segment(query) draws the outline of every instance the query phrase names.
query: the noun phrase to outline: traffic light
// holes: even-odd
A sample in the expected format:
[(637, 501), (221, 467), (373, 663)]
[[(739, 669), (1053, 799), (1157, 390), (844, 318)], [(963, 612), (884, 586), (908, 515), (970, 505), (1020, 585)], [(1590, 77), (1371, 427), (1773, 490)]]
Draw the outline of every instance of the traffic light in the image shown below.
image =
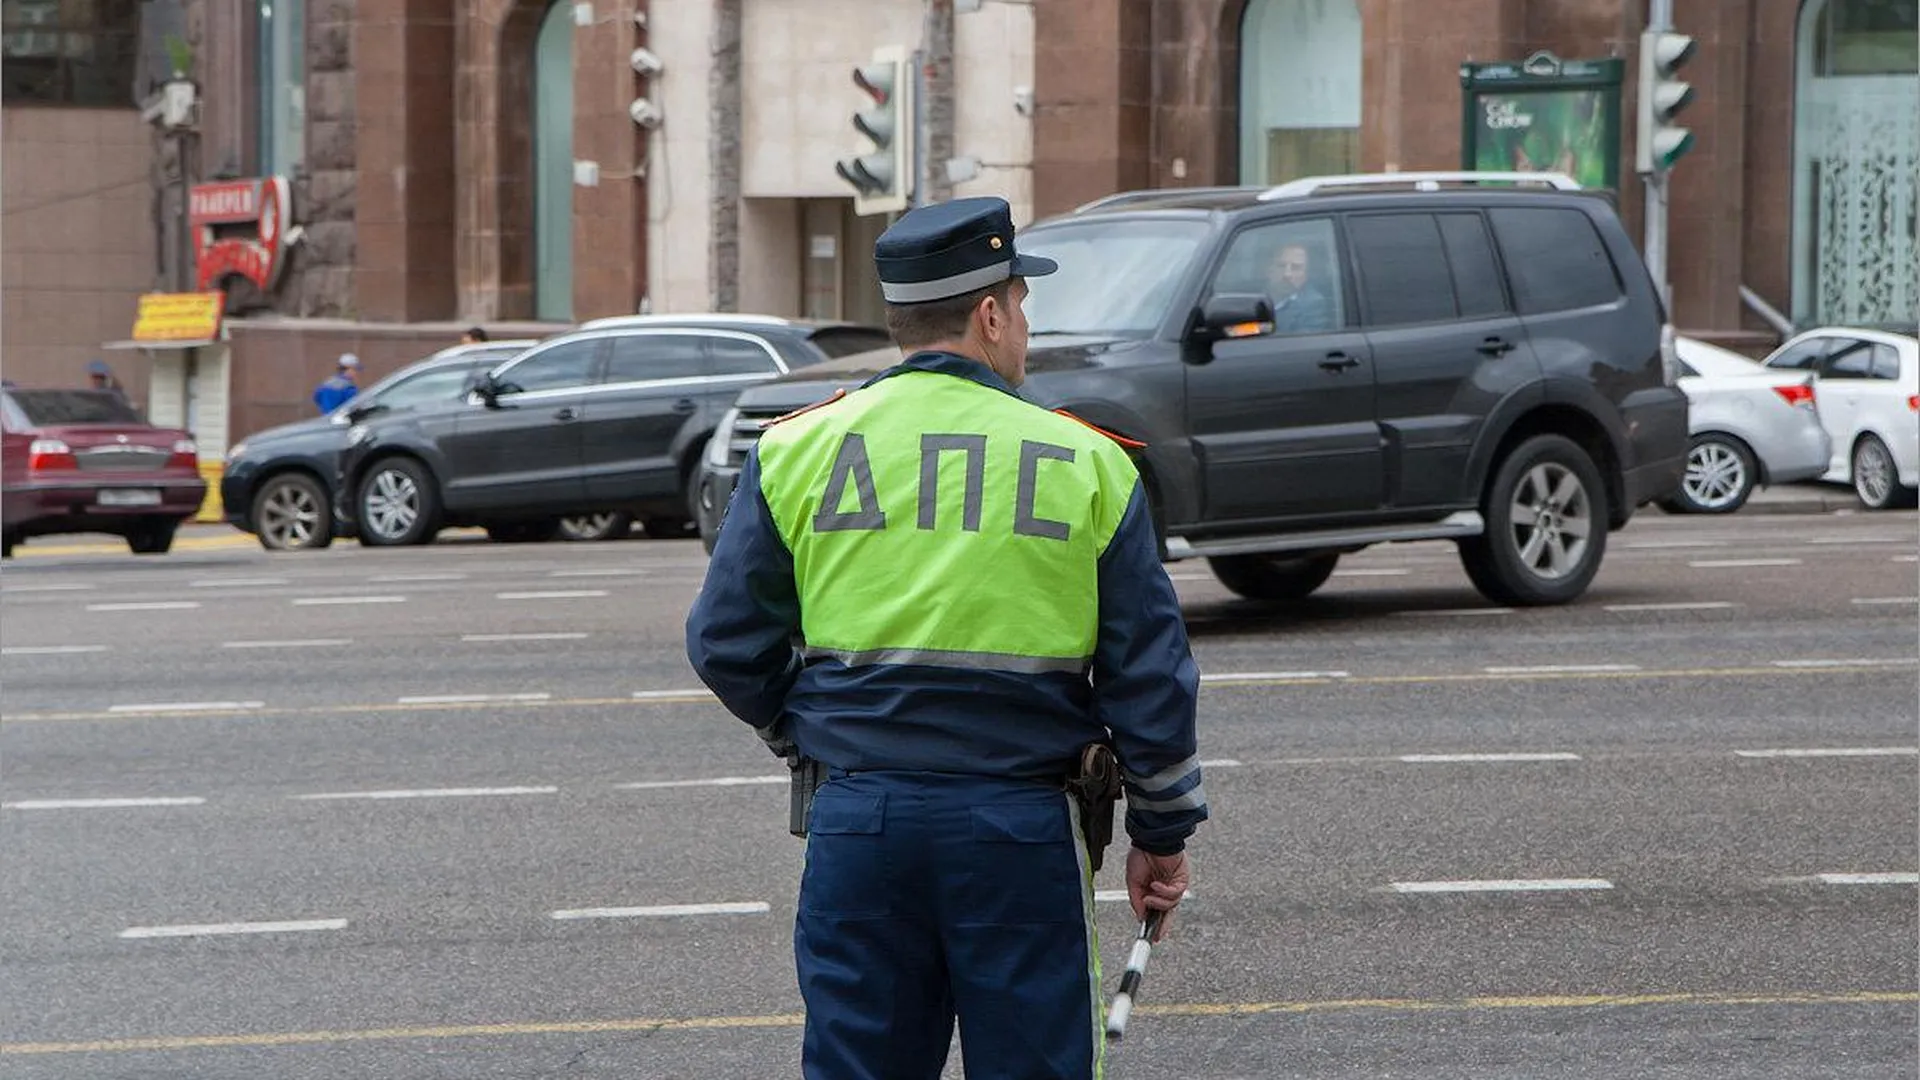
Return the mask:
[(854, 83), (872, 102), (852, 115), (852, 125), (874, 148), (868, 153), (835, 161), (835, 172), (855, 189), (855, 213), (861, 215), (906, 210), (914, 183), (913, 136), (913, 72), (906, 51), (896, 45), (875, 50), (871, 63), (854, 68), (852, 75)]
[(1695, 53), (1696, 43), (1690, 36), (1664, 31), (1647, 31), (1641, 36), (1636, 143), (1636, 170), (1643, 174), (1665, 172), (1693, 146), (1694, 138), (1690, 130), (1675, 125), (1672, 120), (1694, 97), (1693, 87), (1675, 77), (1675, 72)]

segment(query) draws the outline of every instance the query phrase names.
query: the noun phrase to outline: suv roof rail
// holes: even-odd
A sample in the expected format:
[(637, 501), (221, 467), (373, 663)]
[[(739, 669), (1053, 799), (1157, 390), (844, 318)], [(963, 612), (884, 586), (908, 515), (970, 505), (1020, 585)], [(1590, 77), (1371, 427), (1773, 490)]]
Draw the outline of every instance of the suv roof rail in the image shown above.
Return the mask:
[(1104, 208), (1161, 198), (1176, 198), (1192, 196), (1208, 196), (1238, 193), (1252, 193), (1262, 190), (1257, 186), (1227, 186), (1160, 188), (1131, 190), (1108, 195), (1077, 206), (1069, 214), (1076, 215), (1095, 209)]
[(1555, 172), (1431, 171), (1305, 177), (1266, 189), (1257, 197), (1261, 201), (1308, 196), (1326, 188), (1375, 187), (1411, 185), (1419, 191), (1438, 191), (1441, 184), (1473, 184), (1508, 183), (1547, 184), (1559, 191), (1582, 191), (1581, 184), (1564, 174)]
[(619, 315), (596, 318), (582, 323), (576, 329), (603, 329), (671, 324), (711, 323), (717, 324), (764, 325), (790, 325), (792, 320), (779, 316), (749, 313), (663, 313)]

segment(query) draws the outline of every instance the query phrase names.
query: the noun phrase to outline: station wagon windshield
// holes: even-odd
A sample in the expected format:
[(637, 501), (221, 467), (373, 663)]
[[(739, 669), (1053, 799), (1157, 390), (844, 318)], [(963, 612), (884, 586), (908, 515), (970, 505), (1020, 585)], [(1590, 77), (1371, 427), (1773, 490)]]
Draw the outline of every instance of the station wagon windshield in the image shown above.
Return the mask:
[(1134, 220), (1056, 225), (1021, 236), (1018, 250), (1054, 259), (1060, 264), (1058, 273), (1027, 280), (1030, 292), (1024, 306), (1032, 334), (1089, 334), (1138, 337), (1150, 334), (1163, 320), (1186, 273), (1209, 232), (1201, 220)]

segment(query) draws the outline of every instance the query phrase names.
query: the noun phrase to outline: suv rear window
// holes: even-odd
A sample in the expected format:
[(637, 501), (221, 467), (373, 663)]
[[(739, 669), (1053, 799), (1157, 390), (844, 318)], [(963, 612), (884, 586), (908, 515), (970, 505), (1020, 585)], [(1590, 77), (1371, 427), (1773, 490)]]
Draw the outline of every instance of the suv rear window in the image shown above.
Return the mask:
[(1612, 303), (1622, 295), (1621, 281), (1601, 238), (1586, 215), (1578, 210), (1561, 208), (1495, 208), (1488, 211), (1509, 275), (1514, 299), (1520, 315), (1535, 315)]
[(889, 334), (883, 329), (855, 326), (822, 327), (808, 336), (808, 341), (830, 359), (861, 352), (890, 347), (893, 343)]
[(144, 424), (142, 418), (123, 398), (113, 393), (82, 390), (13, 390), (8, 394), (33, 426), (77, 424)]

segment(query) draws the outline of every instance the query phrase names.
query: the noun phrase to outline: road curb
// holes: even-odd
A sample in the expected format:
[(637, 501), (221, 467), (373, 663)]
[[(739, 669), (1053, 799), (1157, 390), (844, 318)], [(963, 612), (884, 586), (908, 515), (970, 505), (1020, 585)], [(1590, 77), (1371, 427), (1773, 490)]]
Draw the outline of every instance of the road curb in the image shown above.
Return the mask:
[(1843, 511), (1866, 512), (1850, 489), (1835, 489), (1830, 491), (1793, 485), (1757, 490), (1738, 513), (1745, 514), (1810, 514), (1833, 513)]

